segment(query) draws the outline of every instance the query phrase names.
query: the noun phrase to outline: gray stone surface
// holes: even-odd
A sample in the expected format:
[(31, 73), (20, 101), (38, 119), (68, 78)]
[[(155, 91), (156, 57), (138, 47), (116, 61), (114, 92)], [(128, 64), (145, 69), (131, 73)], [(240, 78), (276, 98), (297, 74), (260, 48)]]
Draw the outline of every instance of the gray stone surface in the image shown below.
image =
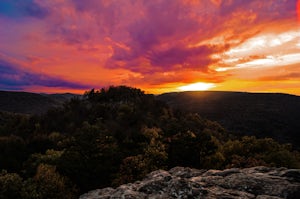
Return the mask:
[(183, 199), (195, 198), (214, 199), (246, 199), (250, 198), (257, 199), (278, 199), (282, 198), (289, 199), (300, 199), (300, 181), (299, 183), (300, 170), (294, 169), (260, 167), (256, 167), (241, 169), (236, 168), (223, 170), (202, 170), (180, 167), (176, 167), (168, 171), (158, 170), (151, 173), (143, 180), (123, 185), (117, 188), (107, 188), (94, 190), (80, 196), (80, 199), (124, 199), (143, 198), (164, 199), (174, 198)]

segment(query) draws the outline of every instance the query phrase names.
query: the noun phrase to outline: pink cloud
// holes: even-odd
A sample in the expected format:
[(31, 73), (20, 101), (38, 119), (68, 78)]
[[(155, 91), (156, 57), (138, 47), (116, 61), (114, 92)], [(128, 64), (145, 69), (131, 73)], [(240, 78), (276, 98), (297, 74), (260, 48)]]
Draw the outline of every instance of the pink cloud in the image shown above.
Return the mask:
[[(214, 67), (236, 67), (224, 62), (222, 55), (265, 31), (286, 32), (286, 28), (278, 28), (280, 24), (291, 23), (290, 28), (297, 19), (296, 12), (296, 0), (272, 0), (268, 1), (254, 0), (250, 1), (238, 0), (206, 0), (202, 1), (176, 0), (140, 0), (136, 1), (118, 0), (105, 1), (93, 0), (84, 1), (80, 0), (60, 1), (62, 0), (42, 1), (27, 1), (21, 5), (28, 14), (16, 17), (8, 12), (0, 13), (0, 21), (3, 28), (0, 32), (1, 52), (17, 59), (33, 72), (49, 75), (57, 75), (75, 80), (77, 75), (80, 81), (95, 81), (96, 77), (105, 79), (100, 84), (135, 82), (140, 84), (146, 81), (152, 84), (200, 81), (221, 82), (231, 75), (228, 71), (225, 76), (214, 71)], [(259, 54), (241, 55), (236, 62), (241, 63), (263, 58), (265, 54)], [(126, 74), (118, 79), (120, 71)], [(80, 73), (84, 73), (83, 77), (79, 77)], [(113, 79), (110, 83), (109, 79)]]

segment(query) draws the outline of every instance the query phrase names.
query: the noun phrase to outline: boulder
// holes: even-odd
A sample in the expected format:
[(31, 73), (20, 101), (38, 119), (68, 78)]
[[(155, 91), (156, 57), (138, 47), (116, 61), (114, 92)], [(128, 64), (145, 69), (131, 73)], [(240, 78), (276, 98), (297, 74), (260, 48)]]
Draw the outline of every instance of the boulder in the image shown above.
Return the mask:
[(195, 198), (212, 199), (216, 198), (223, 199), (235, 199), (242, 198), (246, 199), (250, 198), (257, 199), (300, 199), (300, 181), (299, 183), (300, 170), (294, 169), (279, 168), (259, 167), (245, 168), (243, 169), (235, 168), (223, 170), (200, 170), (183, 167), (176, 167), (168, 171), (158, 170), (147, 175), (145, 179), (120, 186), (116, 188), (107, 188), (94, 190), (80, 196), (80, 199), (115, 199), (122, 198), (126, 199), (137, 198), (170, 199), (174, 198), (183, 199)]

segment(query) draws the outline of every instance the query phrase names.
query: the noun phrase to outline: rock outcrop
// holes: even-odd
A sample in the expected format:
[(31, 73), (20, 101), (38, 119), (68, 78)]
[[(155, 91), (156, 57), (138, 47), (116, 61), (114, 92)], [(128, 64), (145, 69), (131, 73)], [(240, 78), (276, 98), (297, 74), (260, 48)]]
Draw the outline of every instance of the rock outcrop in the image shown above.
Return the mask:
[(109, 188), (94, 190), (80, 196), (80, 199), (96, 199), (123, 198), (127, 199), (140, 198), (168, 199), (169, 198), (198, 198), (213, 199), (217, 198), (222, 199), (248, 198), (263, 199), (278, 199), (282, 198), (291, 199), (300, 199), (300, 170), (293, 169), (279, 168), (257, 167), (241, 169), (236, 168), (223, 170), (202, 170), (180, 167), (176, 167), (168, 171), (160, 170), (150, 173), (144, 180), (122, 185), (115, 189)]

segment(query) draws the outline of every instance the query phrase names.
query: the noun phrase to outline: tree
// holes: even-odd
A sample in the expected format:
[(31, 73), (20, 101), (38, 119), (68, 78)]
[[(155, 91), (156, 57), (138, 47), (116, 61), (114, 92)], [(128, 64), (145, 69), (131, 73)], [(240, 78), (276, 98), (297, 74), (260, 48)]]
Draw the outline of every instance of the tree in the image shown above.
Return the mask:
[(21, 137), (20, 137), (12, 135), (8, 136), (0, 137), (0, 169), (4, 169), (9, 171), (10, 172), (15, 172), (20, 171), (22, 164), (22, 162), (26, 159), (27, 155), (27, 151), (25, 142), (24, 141)]
[(22, 194), (21, 192), (22, 190), (23, 185), (22, 183), (22, 179), (18, 174), (14, 173), (7, 173), (7, 171), (3, 170), (2, 171), (0, 174), (0, 198), (3, 199), (12, 199), (12, 198), (16, 199), (21, 198)]
[(197, 168), (203, 168), (205, 165), (206, 157), (214, 154), (217, 148), (216, 144), (213, 141), (211, 135), (204, 131), (200, 132), (193, 132), (189, 130), (187, 132), (181, 133), (177, 133), (175, 136), (171, 137), (171, 141), (169, 145), (169, 167), (180, 166), (187, 166)]
[(56, 171), (56, 167), (54, 166), (44, 164), (40, 164), (37, 169), (36, 175), (31, 179), (29, 179), (25, 182), (24, 189), (23, 198), (27, 199), (55, 199), (59, 198), (64, 199), (69, 199), (78, 198), (77, 192), (75, 188), (66, 177), (62, 176)]
[(109, 186), (113, 176), (117, 171), (120, 160), (118, 156), (119, 156), (118, 146), (113, 136), (106, 132), (101, 126), (97, 125), (90, 125), (89, 123), (85, 122), (83, 126), (74, 136), (74, 140), (68, 148), (64, 151), (59, 160), (58, 166), (58, 170), (63, 174), (67, 176), (81, 188), (80, 191), (83, 192), (100, 187)]
[(38, 167), (41, 164), (53, 165), (53, 166), (57, 165), (60, 158), (63, 152), (64, 151), (58, 151), (51, 149), (48, 150), (44, 153), (46, 154), (37, 153), (31, 154), (29, 158), (24, 162), (24, 168), (23, 172), (25, 176), (30, 177), (31, 177), (35, 174)]
[(155, 170), (160, 169), (167, 169), (167, 163), (168, 155), (166, 151), (166, 145), (162, 142), (163, 134), (160, 128), (143, 128), (142, 133), (145, 137), (147, 141), (144, 145), (143, 149), (143, 153), (134, 156), (130, 156), (125, 158), (120, 166), (119, 174), (118, 175), (114, 182), (115, 185), (118, 185), (139, 180), (144, 177), (148, 173)]

